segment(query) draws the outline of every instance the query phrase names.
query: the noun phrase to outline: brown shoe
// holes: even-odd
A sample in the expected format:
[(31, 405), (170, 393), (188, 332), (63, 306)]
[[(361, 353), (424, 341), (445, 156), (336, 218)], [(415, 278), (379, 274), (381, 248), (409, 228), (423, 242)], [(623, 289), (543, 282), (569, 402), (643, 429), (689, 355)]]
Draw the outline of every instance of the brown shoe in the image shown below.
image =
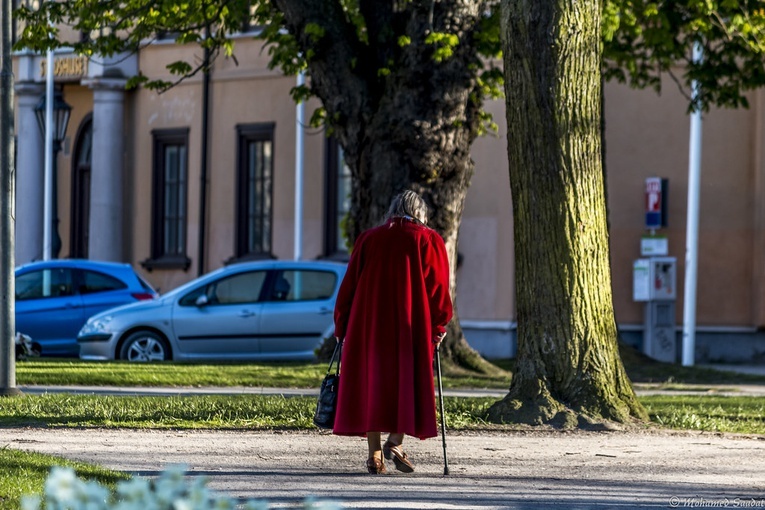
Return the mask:
[(397, 470), (406, 473), (411, 473), (415, 470), (413, 464), (408, 460), (407, 455), (403, 450), (400, 445), (396, 445), (387, 440), (383, 447), (383, 452), (386, 459), (393, 460)]
[(382, 460), (376, 458), (376, 457), (372, 457), (367, 460), (366, 464), (368, 473), (373, 474), (385, 474), (386, 470), (385, 465)]

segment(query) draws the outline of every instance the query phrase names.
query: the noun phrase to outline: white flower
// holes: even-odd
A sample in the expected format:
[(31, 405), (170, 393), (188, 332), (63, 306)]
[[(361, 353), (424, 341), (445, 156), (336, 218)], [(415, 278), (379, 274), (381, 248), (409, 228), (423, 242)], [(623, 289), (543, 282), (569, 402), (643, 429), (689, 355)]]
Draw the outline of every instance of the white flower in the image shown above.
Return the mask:
[(21, 500), (21, 510), (39, 510), (41, 503), (41, 497), (36, 495), (24, 495)]
[(105, 508), (110, 496), (110, 491), (96, 482), (92, 481), (86, 483), (81, 487), (83, 500), (87, 503), (86, 507), (93, 510)]
[(151, 491), (150, 480), (140, 477), (134, 477), (129, 480), (118, 483), (117, 488), (117, 494), (125, 501), (139, 502), (147, 500)]
[(73, 469), (55, 466), (51, 470), (50, 474), (45, 484), (45, 493), (46, 499), (55, 501), (72, 502), (77, 499), (78, 495), (82, 492), (81, 487), (84, 484), (77, 478)]
[(332, 501), (316, 501), (313, 497), (309, 497), (304, 500), (303, 507), (306, 510), (340, 510), (341, 506), (337, 503)]
[(249, 500), (245, 503), (244, 510), (269, 510), (270, 506), (268, 502), (263, 500)]
[(194, 506), (189, 500), (181, 499), (176, 499), (173, 503), (173, 510), (195, 510)]
[(182, 465), (175, 465), (167, 468), (159, 478), (155, 481), (154, 486), (158, 502), (161, 507), (171, 505), (177, 499), (183, 496), (186, 491), (185, 479), (184, 478), (186, 467)]
[[(137, 477), (118, 483), (115, 499), (108, 489), (95, 482), (85, 482), (78, 479), (71, 468), (53, 467), (45, 484), (45, 496), (43, 510), (234, 510), (237, 506), (237, 502), (231, 498), (213, 493), (206, 487), (207, 481), (205, 477), (198, 477), (188, 482), (185, 477), (186, 466), (174, 466), (166, 470), (153, 484), (149, 479)], [(340, 506), (334, 502), (317, 502), (311, 497), (303, 502), (303, 508), (307, 510), (339, 510)], [(41, 510), (41, 496), (23, 496), (21, 502), (21, 510)], [(268, 501), (251, 500), (244, 504), (244, 510), (269, 510)]]

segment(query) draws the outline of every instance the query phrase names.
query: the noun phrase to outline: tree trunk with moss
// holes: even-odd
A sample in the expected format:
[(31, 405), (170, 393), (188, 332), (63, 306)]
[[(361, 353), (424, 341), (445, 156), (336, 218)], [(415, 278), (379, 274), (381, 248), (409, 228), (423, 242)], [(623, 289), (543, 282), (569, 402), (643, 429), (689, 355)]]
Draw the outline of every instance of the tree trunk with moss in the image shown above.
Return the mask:
[[(482, 19), (484, 2), (444, 1), (433, 7), (428, 3), (360, 3), (367, 40), (360, 40), (339, 2), (317, 2), (313, 0), (274, 0), (302, 50), (312, 54), (308, 61), (311, 91), (320, 98), (327, 112), (328, 124), (343, 148), (345, 161), (352, 173), (351, 208), (346, 229), (352, 243), (365, 230), (381, 223), (393, 197), (406, 188), (420, 193), (430, 207), (429, 225), (443, 236), (452, 266), (451, 291), (456, 296), (456, 268), (458, 233), (466, 194), (474, 169), (469, 150), (479, 131), (482, 120), (477, 72), (480, 68), (473, 35)], [(445, 361), (482, 372), (498, 371), (469, 346), (456, 317), (449, 326), (449, 334), (443, 349)], [(461, 35), (451, 58), (438, 61), (434, 55), (439, 46), (425, 42), (428, 35), (438, 30)], [(409, 42), (401, 43), (404, 34)]]
[(502, 4), (510, 176), (514, 207), (518, 330), (518, 361), (508, 396), (491, 408), (490, 415), (496, 421), (575, 426), (602, 419), (624, 422), (646, 416), (635, 395), (618, 354), (617, 335), (612, 299), (600, 131), (601, 113), (601, 88), (600, 1), (530, 1), (503, 0)]

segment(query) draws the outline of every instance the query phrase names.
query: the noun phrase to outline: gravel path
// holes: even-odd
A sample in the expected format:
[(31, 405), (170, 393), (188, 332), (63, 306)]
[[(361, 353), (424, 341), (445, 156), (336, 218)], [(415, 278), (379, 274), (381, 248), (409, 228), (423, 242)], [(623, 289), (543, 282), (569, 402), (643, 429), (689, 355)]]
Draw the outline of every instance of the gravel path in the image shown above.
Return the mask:
[(708, 433), (638, 432), (585, 432), (527, 431), (495, 433), (446, 433), (451, 475), (444, 477), (441, 438), (422, 441), (408, 439), (405, 446), (417, 469), (409, 476), (395, 471), (382, 477), (365, 474), (366, 441), (362, 438), (344, 438), (318, 432), (164, 431), (88, 429), (28, 429), (0, 428), (0, 446), (53, 454), (151, 477), (170, 464), (186, 463), (190, 476), (208, 476), (210, 487), (238, 498), (267, 498), (274, 508), (296, 508), (308, 496), (337, 501), (347, 508), (480, 509), (689, 508), (765, 508), (765, 436), (737, 436)]

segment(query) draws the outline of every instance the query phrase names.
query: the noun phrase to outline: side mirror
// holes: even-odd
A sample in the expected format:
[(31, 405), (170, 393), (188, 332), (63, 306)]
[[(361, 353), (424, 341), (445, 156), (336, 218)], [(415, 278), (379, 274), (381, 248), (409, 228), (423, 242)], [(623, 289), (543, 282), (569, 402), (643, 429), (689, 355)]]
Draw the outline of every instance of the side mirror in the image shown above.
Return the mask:
[(208, 298), (206, 294), (202, 294), (196, 299), (195, 304), (198, 307), (202, 307), (206, 306), (209, 302)]

